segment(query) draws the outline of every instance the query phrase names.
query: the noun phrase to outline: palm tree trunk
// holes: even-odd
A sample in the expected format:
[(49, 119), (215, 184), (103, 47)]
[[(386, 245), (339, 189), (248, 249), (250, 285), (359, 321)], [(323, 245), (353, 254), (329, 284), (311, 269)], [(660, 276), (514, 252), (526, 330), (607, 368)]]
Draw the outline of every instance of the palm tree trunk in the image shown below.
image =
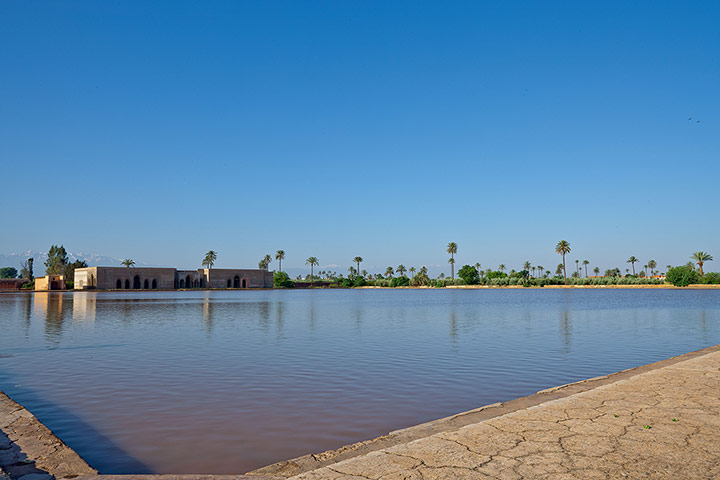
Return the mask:
[(563, 269), (564, 279), (564, 283), (567, 284), (566, 266), (565, 259), (565, 255), (563, 252)]
[(700, 276), (702, 276), (704, 275), (703, 268), (703, 263), (705, 262), (698, 262)]

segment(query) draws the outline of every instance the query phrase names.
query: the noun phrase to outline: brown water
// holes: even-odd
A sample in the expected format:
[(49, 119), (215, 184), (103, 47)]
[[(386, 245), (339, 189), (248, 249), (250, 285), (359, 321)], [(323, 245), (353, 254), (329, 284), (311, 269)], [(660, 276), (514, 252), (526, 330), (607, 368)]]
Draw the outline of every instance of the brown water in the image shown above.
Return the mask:
[(608, 373), (720, 343), (720, 291), (638, 290), (392, 290), (272, 291), (0, 294), (0, 388), (22, 403), (102, 473), (239, 473), (287, 458), (333, 448), (490, 403), (530, 394), (540, 389)]

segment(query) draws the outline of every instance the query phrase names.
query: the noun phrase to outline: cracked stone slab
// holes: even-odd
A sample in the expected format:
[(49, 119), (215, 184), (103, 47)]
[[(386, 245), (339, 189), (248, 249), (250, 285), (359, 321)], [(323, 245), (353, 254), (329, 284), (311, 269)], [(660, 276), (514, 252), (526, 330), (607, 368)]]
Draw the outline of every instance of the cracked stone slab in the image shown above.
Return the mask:
[(656, 364), (656, 368), (635, 370), (634, 375), (608, 376), (612, 381), (487, 419), (438, 432), (325, 465), (290, 477), (295, 480), (366, 479), (372, 480), (465, 478), (470, 479), (609, 479), (620, 478), (643, 479), (720, 479), (720, 349), (714, 347), (696, 355), (673, 362)]
[(0, 480), (51, 480), (56, 477), (96, 474), (96, 470), (92, 468), (73, 450), (66, 445), (25, 408), (15, 402), (2, 392), (0, 392)]

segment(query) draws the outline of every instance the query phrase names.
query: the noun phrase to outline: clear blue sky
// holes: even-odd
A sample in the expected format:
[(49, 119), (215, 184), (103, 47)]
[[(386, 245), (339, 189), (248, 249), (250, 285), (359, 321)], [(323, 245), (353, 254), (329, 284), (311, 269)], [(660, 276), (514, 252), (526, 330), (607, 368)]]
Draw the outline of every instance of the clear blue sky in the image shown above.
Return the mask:
[(693, 250), (708, 250), (720, 261), (718, 175), (720, 171), (720, 3), (713, 1), (679, 2), (356, 2), (7, 1), (0, 3), (0, 175), (4, 189), (0, 253), (47, 249), (51, 243), (62, 243), (71, 251), (94, 252), (151, 264), (197, 267), (207, 249), (219, 251), (218, 266), (255, 266), (262, 255), (284, 248), (287, 267), (300, 267), (311, 254), (344, 272), (358, 254), (371, 272), (389, 265), (446, 265), (445, 244), (459, 243), (458, 263), (557, 265), (554, 243), (565, 238), (574, 246), (571, 258), (587, 259), (604, 269), (624, 265), (630, 255), (665, 263), (685, 263)]

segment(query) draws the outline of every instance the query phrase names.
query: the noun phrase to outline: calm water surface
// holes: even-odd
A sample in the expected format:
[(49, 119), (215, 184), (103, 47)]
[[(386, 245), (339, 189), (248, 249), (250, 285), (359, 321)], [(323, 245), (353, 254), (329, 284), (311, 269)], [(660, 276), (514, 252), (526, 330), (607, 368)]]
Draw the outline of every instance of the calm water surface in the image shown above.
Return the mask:
[(538, 390), (639, 365), (720, 343), (720, 291), (683, 290), (547, 290), (358, 290), (6, 294), (0, 295), (0, 388), (26, 406), (101, 473), (239, 473), (281, 460), (381, 435), (389, 431), (491, 403), (530, 394)]

